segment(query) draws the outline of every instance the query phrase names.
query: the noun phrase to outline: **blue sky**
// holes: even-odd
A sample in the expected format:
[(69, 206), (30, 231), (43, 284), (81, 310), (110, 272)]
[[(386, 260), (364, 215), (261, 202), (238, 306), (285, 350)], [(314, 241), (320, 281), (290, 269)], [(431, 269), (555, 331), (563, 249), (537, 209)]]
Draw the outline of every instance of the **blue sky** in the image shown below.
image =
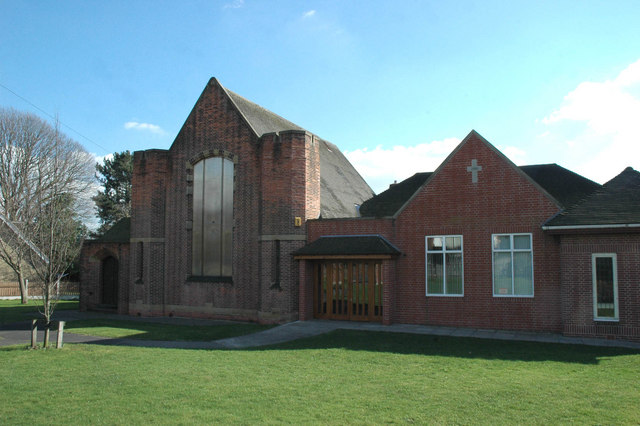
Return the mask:
[(169, 147), (210, 77), (216, 76), (224, 86), (340, 146), (376, 192), (419, 171), (432, 171), (472, 128), (478, 131), (517, 164), (558, 163), (603, 184), (629, 165), (640, 171), (640, 135), (635, 126), (640, 117), (640, 1), (301, 1), (222, 0), (218, 1), (0, 1), (0, 106), (58, 116), (65, 131), (98, 157), (117, 151)]

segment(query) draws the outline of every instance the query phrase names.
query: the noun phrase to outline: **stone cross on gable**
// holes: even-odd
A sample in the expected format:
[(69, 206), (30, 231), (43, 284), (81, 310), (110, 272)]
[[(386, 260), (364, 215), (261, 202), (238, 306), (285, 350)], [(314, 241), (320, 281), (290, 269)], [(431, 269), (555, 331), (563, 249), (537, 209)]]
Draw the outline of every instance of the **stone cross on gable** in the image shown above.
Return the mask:
[(482, 166), (477, 165), (477, 159), (472, 159), (471, 164), (471, 166), (468, 166), (466, 170), (472, 173), (472, 183), (477, 183), (478, 181), (478, 172), (482, 170)]

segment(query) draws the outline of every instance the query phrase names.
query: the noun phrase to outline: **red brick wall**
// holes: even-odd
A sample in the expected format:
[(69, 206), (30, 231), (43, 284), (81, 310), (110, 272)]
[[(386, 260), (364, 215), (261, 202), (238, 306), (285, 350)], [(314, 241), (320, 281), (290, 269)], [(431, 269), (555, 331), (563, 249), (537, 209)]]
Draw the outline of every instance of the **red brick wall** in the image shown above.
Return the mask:
[[(398, 217), (395, 243), (406, 254), (398, 260), (395, 312), (392, 320), (396, 322), (498, 329), (521, 329), (543, 331), (561, 331), (561, 321), (558, 254), (559, 247), (556, 239), (541, 232), (541, 224), (560, 209), (502, 156), (476, 136), (472, 134), (458, 151), (454, 153), (427, 185)], [(492, 279), (492, 245), (491, 236), (495, 233), (531, 233), (533, 246), (534, 298), (494, 297)], [(463, 235), (464, 297), (425, 297), (425, 238), (429, 235)], [(482, 169), (478, 174), (478, 182), (473, 184), (471, 174), (467, 169), (474, 158)]]
[[(631, 339), (640, 341), (640, 233), (578, 234), (561, 236), (561, 265), (563, 321), (563, 332), (568, 335)], [(619, 322), (594, 321), (593, 304), (592, 253), (616, 253), (617, 259)]]
[[(396, 219), (372, 219), (368, 218), (310, 221), (308, 225), (308, 239), (312, 241), (323, 235), (381, 234), (403, 251), (392, 268), (386, 261), (385, 322), (392, 322), (499, 329), (518, 329), (561, 332), (561, 313), (559, 269), (559, 245), (556, 237), (546, 235), (541, 228), (542, 223), (559, 211), (558, 206), (504, 157), (478, 137), (472, 134), (439, 170), (426, 187), (421, 190)], [(491, 235), (495, 233), (532, 233), (534, 276), (534, 298), (493, 297)], [(426, 297), (425, 266), (425, 235), (463, 235), (464, 279), (464, 297)], [(300, 274), (303, 281), (301, 303), (306, 303), (305, 312), (309, 315), (312, 279), (308, 274)], [(478, 183), (474, 184), (467, 169), (474, 158), (481, 167)]]
[[(157, 307), (162, 306), (164, 299), (165, 248), (166, 196), (165, 189), (170, 175), (171, 159), (166, 150), (149, 150), (134, 152), (134, 173), (132, 177), (132, 213), (130, 238), (134, 245), (132, 250), (134, 269), (128, 271), (128, 282), (132, 283), (129, 287), (129, 299), (132, 304), (143, 304), (155, 307), (153, 312), (143, 312), (150, 314), (163, 314), (162, 310)], [(138, 242), (143, 242), (143, 256), (142, 260), (144, 273), (142, 277), (138, 277)]]
[(84, 311), (96, 308), (100, 306), (102, 302), (102, 285), (101, 281), (102, 271), (102, 261), (106, 258), (110, 256), (114, 257), (118, 262), (118, 279), (119, 283), (117, 312), (123, 314), (128, 313), (129, 293), (129, 244), (113, 243), (106, 243), (90, 241), (86, 241), (83, 245), (81, 253), (80, 276), (80, 310)]
[(329, 235), (379, 235), (383, 236), (390, 241), (394, 241), (394, 220), (387, 218), (346, 218), (344, 219), (333, 219), (311, 220), (307, 222), (307, 227), (308, 241), (312, 242), (322, 236)]

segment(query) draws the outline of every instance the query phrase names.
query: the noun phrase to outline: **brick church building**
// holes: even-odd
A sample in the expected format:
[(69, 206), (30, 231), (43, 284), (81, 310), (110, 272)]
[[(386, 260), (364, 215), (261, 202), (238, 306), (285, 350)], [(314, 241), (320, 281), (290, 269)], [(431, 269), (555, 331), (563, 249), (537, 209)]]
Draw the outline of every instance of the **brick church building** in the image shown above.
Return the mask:
[(640, 173), (630, 168), (602, 186), (555, 164), (518, 167), (473, 130), (433, 173), (419, 173), (376, 195), (336, 146), (236, 94), (211, 79), (169, 150), (135, 151), (131, 219), (120, 222), (101, 238), (84, 243), (81, 266), (81, 309), (108, 309), (125, 314), (205, 317), (268, 322), (282, 322), (318, 318), (549, 332), (573, 335), (640, 340)]

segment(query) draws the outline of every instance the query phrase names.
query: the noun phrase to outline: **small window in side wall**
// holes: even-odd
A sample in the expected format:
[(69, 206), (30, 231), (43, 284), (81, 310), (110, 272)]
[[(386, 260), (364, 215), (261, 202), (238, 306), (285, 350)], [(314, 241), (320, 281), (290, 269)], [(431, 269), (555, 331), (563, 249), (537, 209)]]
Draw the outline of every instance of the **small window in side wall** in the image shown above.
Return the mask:
[(617, 259), (616, 254), (610, 253), (593, 253), (592, 258), (593, 301), (594, 317), (595, 320), (613, 321), (618, 321), (619, 316), (617, 278)]
[(425, 237), (426, 249), (426, 296), (463, 296), (464, 292), (463, 255), (463, 239), (461, 235), (443, 235), (441, 236), (429, 236)]
[(534, 293), (533, 268), (532, 239), (532, 234), (493, 234), (492, 239), (493, 283), (493, 293), (494, 297), (533, 297)]

